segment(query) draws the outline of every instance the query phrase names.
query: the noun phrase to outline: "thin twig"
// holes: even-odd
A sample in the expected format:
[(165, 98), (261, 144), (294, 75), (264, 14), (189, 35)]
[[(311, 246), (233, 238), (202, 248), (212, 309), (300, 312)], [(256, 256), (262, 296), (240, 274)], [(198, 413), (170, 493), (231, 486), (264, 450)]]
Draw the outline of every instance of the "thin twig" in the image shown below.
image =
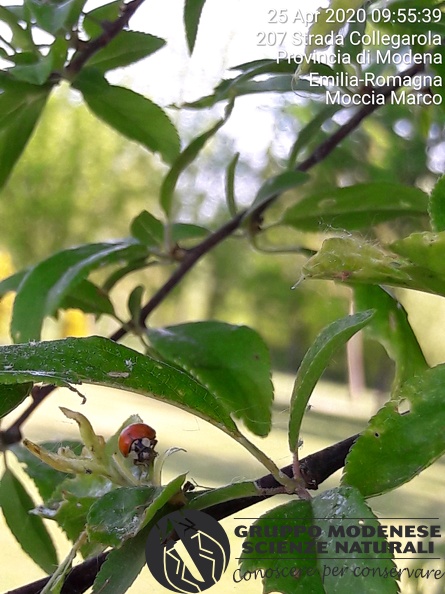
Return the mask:
[[(178, 284), (187, 273), (198, 261), (201, 258), (234, 232), (239, 226), (244, 216), (244, 211), (234, 217), (216, 231), (210, 235), (198, 245), (186, 253), (181, 263), (166, 282), (152, 297), (141, 310), (139, 321), (139, 326), (144, 326), (147, 318), (153, 311), (168, 295)], [(117, 341), (127, 334), (130, 328), (134, 327), (131, 321), (117, 330), (114, 334), (110, 336), (110, 340)]]
[(108, 45), (113, 38), (114, 38), (127, 26), (130, 19), (145, 0), (133, 0), (127, 4), (123, 4), (121, 11), (121, 15), (115, 21), (108, 23), (104, 29), (102, 34), (95, 38), (83, 44), (82, 47), (75, 52), (70, 62), (65, 69), (65, 75), (69, 80), (78, 74), (87, 61), (96, 53), (101, 49)]

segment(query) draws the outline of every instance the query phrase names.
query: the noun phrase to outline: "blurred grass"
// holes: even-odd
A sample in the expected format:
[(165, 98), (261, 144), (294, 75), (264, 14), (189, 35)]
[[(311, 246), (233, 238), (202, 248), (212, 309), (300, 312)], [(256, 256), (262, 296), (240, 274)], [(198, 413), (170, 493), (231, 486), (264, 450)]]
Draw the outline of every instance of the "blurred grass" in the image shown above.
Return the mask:
[[(24, 428), (24, 435), (32, 440), (78, 438), (77, 426), (63, 416), (57, 406), (63, 406), (80, 411), (89, 418), (97, 432), (108, 438), (131, 413), (137, 413), (148, 423), (156, 428), (159, 441), (158, 450), (162, 451), (172, 446), (184, 447), (188, 452), (175, 454), (167, 461), (166, 480), (186, 470), (199, 485), (214, 486), (238, 480), (258, 477), (266, 473), (259, 463), (228, 437), (210, 425), (188, 414), (156, 401), (131, 394), (95, 387), (86, 387), (81, 390), (87, 397), (86, 405), (82, 405), (78, 396), (67, 390), (59, 390), (42, 404)], [(301, 456), (314, 452), (361, 430), (369, 417), (378, 407), (376, 397), (369, 392), (359, 399), (351, 400), (345, 386), (320, 382), (311, 401), (312, 409), (306, 416), (303, 427), (304, 442)], [(436, 517), (445, 525), (443, 498), (445, 479), (445, 461), (441, 460), (415, 479), (395, 492), (369, 501), (372, 507), (380, 517)], [(291, 458), (287, 453), (287, 410), (293, 379), (288, 375), (276, 374), (274, 381), (277, 393), (274, 405), (274, 428), (267, 440), (253, 439), (281, 466), (288, 464)], [(0, 534), (0, 549), (3, 553), (0, 580), (2, 591), (18, 587), (43, 576), (41, 570), (25, 556), (3, 522)], [(232, 577), (241, 548), (241, 541), (232, 535), (236, 525), (250, 523), (236, 518), (257, 517), (267, 509), (285, 501), (285, 496), (257, 505), (222, 522), (231, 540), (231, 561), (223, 579), (212, 588), (212, 594), (231, 592), (246, 594), (261, 592), (261, 583), (257, 581), (234, 584)], [(145, 568), (129, 592), (135, 594), (148, 591), (167, 592), (151, 576)], [(401, 594), (437, 594), (444, 591), (442, 585), (424, 580), (420, 583), (421, 589), (415, 589), (413, 585), (403, 582)], [(54, 525), (48, 522), (62, 559), (67, 553), (70, 545)], [(323, 484), (319, 492), (337, 486), (342, 472), (338, 471)], [(8, 455), (8, 463), (20, 472), (12, 455)], [(30, 489), (38, 502), (35, 489), (30, 484)]]

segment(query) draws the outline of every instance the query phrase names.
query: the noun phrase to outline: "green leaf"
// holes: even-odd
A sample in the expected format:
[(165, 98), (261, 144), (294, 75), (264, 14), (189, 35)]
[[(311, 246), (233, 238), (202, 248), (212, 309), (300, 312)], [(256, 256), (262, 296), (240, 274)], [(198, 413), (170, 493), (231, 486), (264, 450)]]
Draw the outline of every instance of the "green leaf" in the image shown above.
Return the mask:
[(157, 105), (147, 98), (126, 88), (110, 85), (100, 73), (93, 69), (85, 68), (75, 79), (73, 86), (81, 92), (88, 106), (94, 114), (120, 133), (130, 139), (138, 142), (151, 151), (158, 152), (167, 163), (172, 163), (178, 155), (180, 150), (179, 138), (176, 129), (164, 111)]
[(355, 486), (367, 498), (392, 490), (409, 481), (445, 453), (445, 411), (444, 407), (445, 365), (440, 365), (407, 380), (396, 390), (391, 399), (371, 420), (354, 445), (347, 458), (342, 483)]
[(445, 232), (433, 233), (429, 232), (414, 233), (403, 239), (394, 242), (388, 247), (393, 251), (403, 257), (408, 259), (414, 264), (445, 279), (445, 269), (443, 259), (443, 255), (445, 247)]
[[(359, 491), (349, 487), (341, 487), (326, 491), (319, 496), (313, 499), (312, 505), (314, 517), (314, 524), (321, 528), (321, 533), (317, 540), (327, 543), (328, 554), (319, 556), (319, 566), (324, 575), (324, 586), (328, 594), (335, 594), (339, 592), (360, 592), (360, 594), (398, 594), (399, 590), (397, 582), (399, 575), (391, 553), (385, 538), (378, 535), (380, 524), (375, 515), (366, 503)], [(356, 537), (357, 531), (365, 531), (373, 536), (369, 537)], [(371, 542), (376, 551), (372, 548), (366, 549), (363, 541)], [(377, 569), (373, 576), (372, 569)], [(341, 532), (336, 535), (339, 528)], [(389, 550), (385, 551), (386, 546)]]
[[(21, 100), (22, 103), (26, 102), (22, 95), (28, 93), (34, 93), (41, 94), (41, 89), (32, 85), (14, 80), (7, 71), (0, 70), (0, 89), (3, 93), (0, 93), (0, 113), (4, 113), (4, 107), (5, 97), (8, 96), (13, 99), (6, 100), (7, 104), (12, 104), (13, 108), (16, 107), (17, 100)], [(29, 56), (34, 56), (34, 53), (29, 51), (25, 51), (18, 54), (16, 54), (16, 60), (19, 55), (25, 58), (23, 63), (29, 63)], [(8, 91), (8, 95), (5, 95), (4, 91)], [(15, 92), (15, 95), (9, 94)], [(31, 60), (35, 58), (31, 58)]]
[(17, 272), (3, 279), (0, 283), (0, 298), (6, 295), (11, 292), (16, 292), (20, 285), (20, 284), (26, 275), (29, 270), (20, 270), (20, 272)]
[[(363, 594), (398, 594), (397, 571), (390, 552), (376, 553), (372, 550), (361, 550), (361, 540), (348, 535), (365, 529), (375, 535), (370, 539), (378, 547), (385, 548), (385, 539), (376, 535), (379, 528), (379, 523), (359, 492), (351, 488), (344, 487), (327, 491), (310, 501), (293, 501), (275, 508), (262, 516), (252, 527), (260, 533), (256, 536), (249, 536), (243, 546), (240, 573), (254, 572), (260, 569), (266, 570), (263, 593), (279, 592), (285, 594), (336, 594), (340, 592), (359, 592)], [(267, 556), (263, 554), (264, 542), (268, 544)], [(260, 536), (275, 531), (276, 536)], [(299, 574), (292, 573), (292, 569), (299, 569)], [(377, 570), (375, 576), (368, 568)], [(254, 546), (259, 546), (259, 551), (255, 553)], [(342, 547), (346, 548), (348, 552), (343, 552)]]
[(103, 23), (107, 24), (116, 21), (120, 15), (122, 7), (122, 0), (116, 0), (92, 10), (85, 14), (82, 26), (85, 31), (90, 38), (94, 38), (97, 37), (103, 33), (105, 29), (101, 24)]
[(394, 298), (389, 292), (379, 286), (354, 286), (354, 295), (356, 308), (361, 310), (369, 308), (375, 309), (376, 313), (364, 331), (366, 336), (381, 343), (391, 358), (396, 364), (396, 370), (394, 386), (399, 385), (411, 376), (426, 370), (428, 366), (416, 337), (409, 323), (407, 314), (401, 303)]
[[(48, 501), (57, 486), (67, 479), (67, 474), (56, 470), (44, 463), (26, 448), (20, 444), (16, 444), (10, 448), (21, 464), (25, 466), (25, 471), (29, 477), (33, 480), (43, 500)], [(49, 441), (40, 443), (43, 448), (52, 452), (57, 453), (58, 449), (62, 447), (68, 447), (77, 454), (80, 454), (83, 447), (82, 443), (78, 441), (67, 440), (61, 441), (60, 440), (53, 442)]]
[[(131, 232), (132, 236), (138, 239), (142, 243), (150, 247), (157, 246), (162, 247), (164, 243), (164, 232), (165, 234), (164, 224), (147, 211), (143, 211), (131, 222)], [(170, 227), (171, 240), (173, 243), (181, 242), (185, 240), (201, 238), (205, 237), (209, 234), (209, 230), (201, 226), (184, 223), (173, 223)]]
[(235, 416), (243, 420), (249, 430), (258, 435), (264, 436), (269, 433), (271, 426), (271, 407), (273, 399), (273, 387), (271, 381), (270, 357), (265, 344), (256, 332), (246, 326), (236, 326), (220, 322), (209, 321), (184, 324), (158, 329), (148, 329), (148, 336), (153, 346), (166, 361), (181, 367), (208, 389), (228, 411), (232, 411)]
[[(57, 481), (53, 490), (49, 492), (50, 484), (48, 486), (49, 495), (44, 499), (45, 504), (37, 509), (40, 516), (56, 522), (65, 533), (69, 540), (74, 543), (86, 528), (88, 512), (93, 504), (106, 493), (113, 489), (113, 484), (109, 480), (95, 474), (88, 474), (76, 475), (74, 479), (68, 475), (52, 470), (55, 475), (61, 475), (62, 479)], [(105, 547), (96, 542), (89, 540), (80, 548), (82, 556), (86, 557), (99, 554)], [(68, 447), (78, 455), (82, 452), (83, 444), (79, 442), (63, 442), (58, 445), (50, 442), (42, 446), (56, 453), (59, 446)], [(42, 462), (42, 466), (49, 467)], [(35, 458), (32, 454), (27, 454)]]
[(15, 117), (26, 104), (26, 98), (25, 94), (28, 90), (29, 95), (37, 88), (25, 83), (21, 83), (10, 78), (8, 79), (4, 79), (0, 78), (0, 87), (2, 91), (0, 95), (0, 129), (4, 128), (10, 125), (11, 121), (11, 117)]
[[(166, 505), (171, 497), (178, 493), (185, 479), (185, 475), (181, 475), (172, 481), (165, 487), (142, 486), (138, 487), (124, 487), (110, 491), (95, 502), (88, 513), (87, 528), (90, 539), (95, 540), (108, 546), (119, 547), (127, 539), (134, 538), (141, 529), (148, 524), (147, 518), (151, 519), (159, 509)], [(116, 509), (120, 511), (116, 515)]]
[(145, 563), (145, 546), (148, 535), (155, 522), (166, 513), (175, 510), (168, 502), (180, 489), (185, 479), (185, 475), (180, 475), (171, 481), (164, 487), (157, 489), (157, 495), (151, 504), (145, 511), (145, 517), (142, 530), (133, 538), (125, 541), (121, 548), (112, 550), (108, 555), (106, 560), (97, 576), (93, 586), (93, 593), (102, 594), (124, 594), (138, 575)]
[(210, 231), (204, 227), (192, 224), (184, 223), (173, 223), (171, 226), (171, 238), (174, 243), (184, 242), (188, 240), (197, 239), (201, 239), (209, 235)]
[[(25, 384), (12, 385), (4, 385), (0, 386), (0, 419), (8, 414), (24, 401), (29, 394), (32, 387), (32, 383), (23, 383)], [(9, 365), (13, 368), (13, 362)]]
[(370, 243), (358, 238), (349, 237), (339, 238), (335, 237), (324, 240), (320, 250), (306, 262), (302, 269), (303, 278), (336, 280), (369, 284), (375, 284), (410, 283), (410, 277), (403, 269), (403, 264), (407, 265), (407, 262), (403, 262), (396, 255), (384, 250), (382, 246)]
[(255, 481), (245, 481), (241, 482), (237, 482), (215, 488), (204, 490), (199, 490), (196, 494), (192, 492), (187, 494), (188, 500), (187, 506), (191, 509), (205, 510), (210, 507), (228, 501), (232, 501), (239, 498), (254, 496), (258, 496), (258, 487)]
[[(98, 315), (106, 314), (110, 315), (114, 315), (114, 308), (108, 296), (105, 291), (90, 281), (84, 279), (71, 290), (61, 302), (59, 307), (62, 309), (79, 309), (85, 313), (90, 313)], [(0, 282), (0, 299), (9, 292), (16, 292), (30, 269), (25, 269), (14, 274)]]
[[(113, 490), (96, 501), (89, 510), (87, 521), (87, 527), (89, 538), (108, 546), (118, 547), (126, 540), (134, 537), (141, 528), (145, 510), (150, 504), (156, 491), (156, 487), (144, 487), (124, 487)], [(120, 511), (116, 515), (116, 510)]]
[(430, 195), (429, 208), (428, 208), (432, 229), (435, 231), (445, 231), (445, 175), (442, 175), (436, 183)]
[(93, 270), (103, 265), (124, 260), (130, 260), (142, 257), (146, 251), (145, 247), (130, 240), (125, 241), (94, 244), (89, 244), (60, 252), (39, 263), (28, 271), (19, 287), (14, 303), (11, 327), (11, 334), (15, 342), (26, 342), (32, 340), (39, 340), (42, 326), (45, 317), (54, 314), (65, 298), (69, 295), (74, 287), (83, 280)]
[(33, 63), (24, 65), (16, 65), (8, 72), (17, 80), (29, 83), (35, 85), (43, 85), (48, 80), (53, 68), (53, 55), (49, 53), (45, 56), (39, 56), (38, 60)]
[(301, 151), (312, 141), (317, 137), (324, 122), (332, 117), (342, 107), (338, 105), (326, 105), (310, 122), (299, 131), (297, 139), (292, 147), (288, 162), (287, 168), (291, 170), (295, 168), (296, 161), (299, 156)]
[[(237, 428), (224, 406), (203, 386), (183, 371), (101, 337), (71, 338), (53, 341), (0, 347), (0, 383), (11, 384), (23, 383), (29, 381), (46, 381), (59, 385), (86, 383), (100, 385), (132, 391), (164, 401), (197, 415), (231, 434), (238, 434)], [(14, 370), (9, 369), (11, 359), (14, 361)]]
[(16, 539), (26, 554), (30, 556), (33, 561), (47, 573), (52, 573), (58, 564), (56, 551), (49, 535), (40, 517), (29, 513), (35, 506), (31, 498), (19, 480), (10, 470), (6, 469), (0, 482), (0, 504), (7, 524)]
[(233, 158), (230, 162), (227, 168), (226, 173), (226, 200), (229, 212), (232, 217), (235, 217), (237, 214), (236, 195), (235, 190), (235, 175), (240, 153), (236, 153)]
[(289, 445), (291, 452), (297, 452), (302, 419), (306, 411), (309, 400), (315, 386), (336, 351), (345, 344), (351, 337), (368, 324), (374, 318), (375, 310), (368, 310), (335, 321), (325, 328), (318, 336), (304, 357), (297, 374), (292, 393), (289, 426)]
[(77, 27), (79, 19), (82, 13), (84, 7), (87, 1), (88, 0), (71, 0), (71, 7), (70, 12), (68, 17), (65, 21), (65, 28), (71, 29), (75, 26)]
[[(408, 252), (415, 246), (424, 244), (424, 248), (419, 256), (424, 260), (430, 251), (435, 256), (422, 267), (385, 249), (376, 243), (371, 243), (359, 238), (348, 237), (342, 238), (331, 238), (324, 241), (322, 247), (316, 255), (310, 258), (302, 268), (302, 278), (326, 279), (344, 282), (353, 285), (357, 284), (388, 285), (413, 289), (438, 294), (445, 296), (445, 273), (434, 268), (440, 267), (439, 259), (440, 247), (445, 240), (437, 233), (436, 241), (431, 233), (429, 237), (409, 239), (394, 243), (389, 247), (393, 250)], [(429, 250), (427, 245), (438, 243), (433, 249)]]
[(149, 261), (145, 258), (132, 260), (129, 264), (117, 269), (108, 277), (103, 284), (102, 289), (106, 294), (123, 278), (127, 275), (137, 270), (140, 270), (146, 268), (155, 263), (155, 261)]
[[(112, 490), (115, 486), (110, 480), (102, 476), (95, 474), (77, 474), (73, 476), (64, 473), (64, 480), (57, 484), (49, 500), (50, 504), (63, 502), (68, 492), (74, 497), (81, 498), (93, 498), (96, 500), (101, 497), (106, 493)], [(65, 441), (61, 445), (67, 444), (75, 455), (82, 455), (82, 451), (85, 443)], [(54, 443), (48, 442), (53, 453), (57, 453), (57, 447), (54, 449)], [(116, 438), (116, 446), (109, 455), (116, 453), (117, 443)]]
[(113, 305), (104, 290), (88, 280), (82, 280), (74, 287), (70, 291), (62, 300), (58, 306), (62, 309), (78, 309), (86, 313), (90, 313), (99, 316), (104, 314), (114, 316), (115, 314)]
[(181, 152), (174, 162), (173, 165), (162, 183), (160, 203), (166, 214), (170, 216), (172, 208), (174, 191), (176, 187), (180, 174), (193, 162), (210, 138), (215, 135), (218, 130), (222, 127), (229, 117), (233, 108), (233, 102), (226, 107), (225, 116), (217, 122), (214, 126), (199, 136), (193, 139), (189, 145)]
[(67, 59), (69, 47), (69, 43), (68, 39), (58, 37), (53, 43), (50, 48), (49, 55), (51, 57), (52, 65), (52, 70), (55, 72), (60, 72), (64, 68), (66, 59)]
[(200, 18), (206, 0), (186, 0), (184, 8), (184, 21), (188, 46), (190, 55), (192, 54), (194, 49)]
[(135, 537), (124, 542), (123, 546), (118, 549), (113, 549), (108, 553), (106, 561), (102, 565), (93, 585), (92, 594), (125, 594), (145, 565), (146, 561), (145, 552), (145, 546), (149, 531), (148, 528), (138, 533)]
[[(250, 536), (243, 542), (243, 551), (240, 558), (240, 571), (241, 575), (261, 569), (268, 569), (275, 570), (267, 572), (268, 577), (263, 580), (263, 593), (280, 592), (286, 594), (325, 594), (317, 563), (317, 557), (314, 553), (310, 554), (305, 551), (312, 541), (307, 529), (300, 532), (294, 537), (291, 531), (282, 536), (265, 538), (261, 536)], [(316, 523), (310, 501), (294, 501), (287, 504), (278, 506), (263, 515), (253, 523), (252, 528), (262, 532), (273, 527), (290, 526), (309, 527)], [(255, 547), (266, 540), (268, 545), (267, 556), (255, 551)], [(301, 571), (298, 579), (290, 570), (297, 567)], [(290, 548), (294, 542), (296, 546), (292, 553)], [(302, 552), (298, 552), (298, 547), (302, 548)]]
[(252, 94), (271, 92), (275, 92), (282, 93), (299, 91), (319, 95), (325, 92), (325, 87), (311, 85), (309, 81), (301, 79), (296, 83), (294, 77), (295, 66), (291, 73), (272, 76), (265, 80), (256, 81), (254, 80), (246, 80), (247, 76), (222, 81), (215, 90), (213, 95), (206, 96), (190, 103), (186, 103), (184, 107), (199, 109), (210, 107), (223, 100), (232, 100), (237, 97)]
[[(32, 51), (23, 51), (10, 56), (9, 60), (17, 65), (24, 65), (35, 64), (38, 60), (38, 56), (36, 52)], [(8, 76), (11, 76), (10, 71), (11, 73), (12, 69), (10, 69), (5, 72)]]
[[(75, 542), (84, 530), (87, 523), (87, 516), (89, 511), (93, 504), (97, 501), (97, 497), (81, 497), (75, 496), (68, 492), (65, 492), (63, 501), (57, 507), (56, 511), (48, 517), (57, 522), (71, 542)], [(85, 544), (81, 548), (81, 552), (84, 558), (99, 554), (105, 548), (98, 543), (88, 539)]]
[(142, 525), (144, 527), (153, 523), (153, 520), (157, 517), (159, 512), (165, 507), (169, 507), (170, 500), (179, 494), (186, 479), (187, 474), (180, 474), (165, 485), (161, 487), (158, 487), (152, 501), (149, 506), (145, 511), (145, 516)]
[(79, 0), (67, 0), (61, 3), (49, 2), (44, 3), (37, 0), (25, 0), (25, 5), (30, 11), (40, 28), (49, 33), (55, 35), (62, 29), (63, 29), (68, 22), (72, 23), (72, 16), (75, 12), (80, 13)]
[(130, 65), (156, 52), (166, 44), (165, 40), (149, 34), (133, 31), (122, 31), (102, 49), (93, 55), (88, 61), (88, 66), (91, 66), (103, 73), (110, 70)]
[[(243, 75), (249, 75), (249, 77), (265, 74), (284, 73), (295, 73), (295, 65), (285, 60), (278, 61), (275, 59), (259, 59), (261, 60), (256, 60), (245, 63), (239, 64), (230, 68), (231, 71), (241, 71)], [(235, 78), (236, 82), (242, 80), (246, 80), (249, 78), (241, 78), (241, 75)]]
[(142, 243), (149, 246), (155, 246), (162, 245), (164, 236), (164, 224), (146, 210), (144, 210), (132, 221), (130, 229), (132, 236)]
[(426, 194), (417, 188), (384, 182), (361, 184), (347, 187), (330, 189), (304, 198), (287, 210), (284, 214), (281, 222), (304, 231), (319, 231), (325, 228), (332, 228), (354, 230), (372, 226), (402, 216), (421, 216), (427, 213), (428, 199)]
[[(191, 104), (187, 104), (188, 107), (209, 107), (220, 101), (251, 93), (280, 91), (284, 92), (292, 90), (292, 85), (296, 66), (286, 61), (278, 62), (275, 60), (257, 60), (252, 62), (235, 66), (230, 70), (241, 70), (241, 74), (231, 79), (222, 80), (215, 89), (214, 95), (203, 98)], [(256, 77), (261, 75), (263, 80), (257, 81), (251, 80)], [(278, 76), (270, 76), (264, 79), (264, 75), (271, 75), (278, 74)]]
[(137, 327), (142, 307), (142, 301), (145, 289), (145, 286), (137, 285), (132, 291), (129, 296), (128, 301), (128, 308), (131, 318)]
[[(16, 87), (5, 90), (0, 96), (0, 189), (4, 186), (29, 139), (42, 112), (49, 94), (49, 89), (16, 82)], [(11, 97), (15, 108), (4, 111), (4, 105)], [(0, 86), (4, 88), (3, 81), (0, 79)]]
[(306, 173), (298, 171), (286, 171), (286, 172), (270, 178), (261, 186), (252, 204), (247, 211), (245, 216), (247, 217), (254, 212), (260, 207), (265, 205), (277, 196), (291, 189), (308, 181), (309, 175)]

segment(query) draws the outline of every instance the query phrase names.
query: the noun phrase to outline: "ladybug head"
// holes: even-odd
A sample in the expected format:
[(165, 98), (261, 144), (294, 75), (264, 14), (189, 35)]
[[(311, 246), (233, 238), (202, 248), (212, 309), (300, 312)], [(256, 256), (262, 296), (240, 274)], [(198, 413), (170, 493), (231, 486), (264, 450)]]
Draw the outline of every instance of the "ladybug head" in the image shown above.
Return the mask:
[(119, 437), (118, 445), (120, 451), (124, 457), (131, 457), (136, 465), (143, 465), (150, 464), (158, 454), (154, 449), (157, 443), (155, 430), (146, 424), (140, 423), (135, 423), (124, 428)]

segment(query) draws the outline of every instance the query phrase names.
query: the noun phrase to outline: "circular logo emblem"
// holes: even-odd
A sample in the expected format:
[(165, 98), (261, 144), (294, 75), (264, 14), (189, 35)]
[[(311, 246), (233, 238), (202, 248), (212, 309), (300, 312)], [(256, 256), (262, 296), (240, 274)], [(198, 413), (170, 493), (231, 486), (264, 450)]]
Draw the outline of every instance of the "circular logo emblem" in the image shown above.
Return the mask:
[(228, 565), (230, 553), (230, 547), (227, 535), (219, 522), (204, 512), (184, 509), (169, 514), (162, 518), (150, 531), (146, 544), (146, 559), (148, 567), (154, 577), (160, 584), (174, 592), (193, 593), (204, 591), (217, 583), (221, 578)]

